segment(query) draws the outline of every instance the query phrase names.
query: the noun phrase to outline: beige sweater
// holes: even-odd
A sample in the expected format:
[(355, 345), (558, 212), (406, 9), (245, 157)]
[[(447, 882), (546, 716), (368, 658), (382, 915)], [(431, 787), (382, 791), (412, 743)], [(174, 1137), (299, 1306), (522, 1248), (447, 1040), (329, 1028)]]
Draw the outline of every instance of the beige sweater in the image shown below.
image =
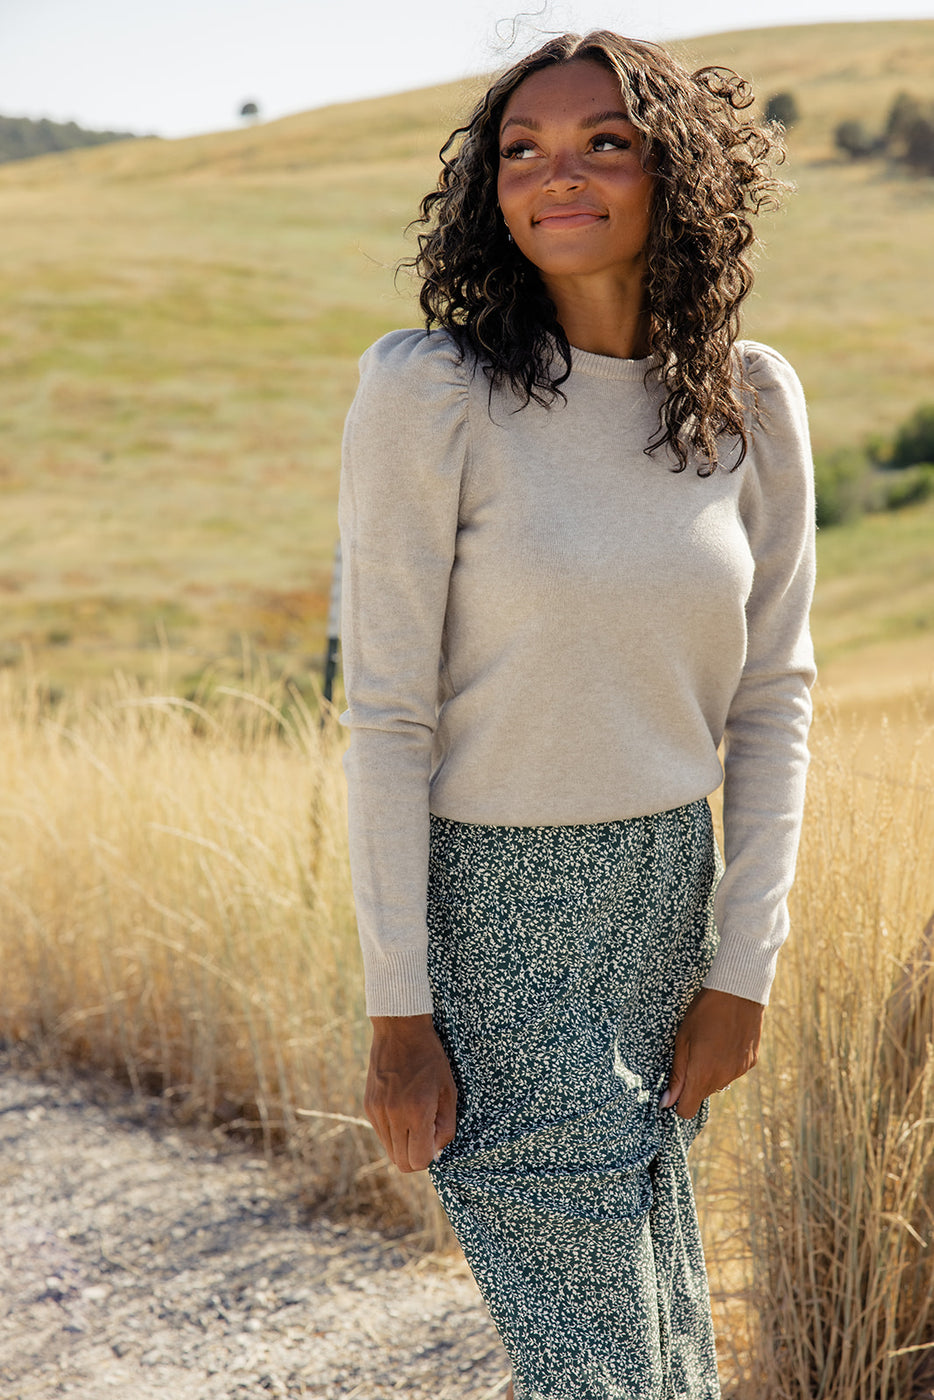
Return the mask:
[[(426, 918), (429, 812), (462, 822), (502, 825), (557, 825), (604, 822), (672, 809), (712, 793), (722, 780), (718, 746), (725, 737), (725, 870), (714, 907), (722, 943), (705, 985), (765, 1002), (787, 926), (786, 896), (792, 880), (801, 822), (814, 665), (807, 620), (814, 575), (814, 506), (806, 411), (798, 379), (779, 353), (750, 341), (739, 345), (764, 421), (738, 471), (672, 473), (670, 456), (643, 452), (657, 428), (661, 388), (643, 383), (648, 362), (619, 360), (574, 350), (566, 403), (521, 408), (458, 355), (447, 333), (412, 330), (388, 334), (366, 352), (345, 433), (340, 512), (344, 565), (342, 645), (351, 742), (345, 764), (349, 790), (352, 874), (371, 1016), (431, 1013)], [(727, 443), (724, 468), (735, 460), (736, 448)]]

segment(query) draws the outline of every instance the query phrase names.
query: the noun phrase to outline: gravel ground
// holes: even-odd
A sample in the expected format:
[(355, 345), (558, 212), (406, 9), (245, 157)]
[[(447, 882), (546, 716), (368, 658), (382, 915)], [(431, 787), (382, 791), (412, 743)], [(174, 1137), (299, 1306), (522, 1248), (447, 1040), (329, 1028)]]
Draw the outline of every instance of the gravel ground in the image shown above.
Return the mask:
[(77, 1078), (40, 1076), (8, 1053), (0, 1053), (0, 1392), (3, 1400), (48, 1400), (65, 1394), (85, 1400), (259, 1400), (263, 1397), (409, 1397), (413, 1400), (502, 1400), (509, 1365), (464, 1262), (417, 1261), (376, 1233), (302, 1214), (295, 1186), (259, 1158), (216, 1140), (147, 1123), (145, 1108), (115, 1091), (102, 1100)]

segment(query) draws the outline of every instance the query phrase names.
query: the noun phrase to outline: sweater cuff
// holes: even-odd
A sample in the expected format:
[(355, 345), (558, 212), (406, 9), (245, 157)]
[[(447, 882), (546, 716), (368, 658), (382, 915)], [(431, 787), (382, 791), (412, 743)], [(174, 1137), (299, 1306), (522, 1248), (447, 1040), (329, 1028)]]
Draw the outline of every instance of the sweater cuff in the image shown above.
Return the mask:
[(720, 945), (702, 985), (706, 988), (725, 992), (767, 1005), (771, 986), (775, 976), (778, 948), (770, 949), (739, 936), (725, 937), (721, 935)]
[(403, 1016), (433, 1014), (433, 999), (427, 972), (425, 949), (420, 946), (396, 951), (382, 950), (378, 955), (364, 956), (364, 964), (366, 987), (366, 1011), (369, 1016)]

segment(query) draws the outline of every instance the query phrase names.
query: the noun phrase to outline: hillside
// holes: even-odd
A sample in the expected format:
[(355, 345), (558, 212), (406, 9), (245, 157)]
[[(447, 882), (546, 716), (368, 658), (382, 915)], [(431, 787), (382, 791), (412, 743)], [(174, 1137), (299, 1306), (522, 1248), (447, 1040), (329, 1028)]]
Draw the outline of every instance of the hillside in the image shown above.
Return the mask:
[[(6, 315), (0, 331), (0, 489), (3, 493), (0, 659), (15, 665), (27, 641), (40, 664), (61, 680), (153, 665), (165, 640), (175, 653), (173, 683), (188, 684), (212, 658), (238, 651), (244, 635), (268, 651), (274, 664), (304, 671), (319, 654), (333, 541), (340, 432), (362, 348), (386, 329), (413, 322), (412, 291), (404, 276), (394, 285), (393, 266), (409, 247), (401, 232), (436, 175), (438, 147), (480, 89), (477, 81), (298, 114), (266, 125), (178, 141), (142, 140), (53, 155), (0, 168), (5, 254), (0, 280)], [(746, 333), (774, 343), (794, 360), (808, 389), (815, 443), (826, 448), (889, 430), (933, 392), (934, 306), (918, 269), (928, 268), (934, 223), (934, 180), (906, 179), (877, 163), (843, 164), (832, 153), (832, 127), (850, 115), (877, 125), (897, 91), (922, 89), (934, 65), (934, 20), (759, 30), (691, 42), (692, 60), (726, 62), (753, 76), (762, 99), (783, 88), (794, 92), (803, 117), (791, 132), (787, 173), (799, 189), (767, 227), (767, 251), (746, 320)]]

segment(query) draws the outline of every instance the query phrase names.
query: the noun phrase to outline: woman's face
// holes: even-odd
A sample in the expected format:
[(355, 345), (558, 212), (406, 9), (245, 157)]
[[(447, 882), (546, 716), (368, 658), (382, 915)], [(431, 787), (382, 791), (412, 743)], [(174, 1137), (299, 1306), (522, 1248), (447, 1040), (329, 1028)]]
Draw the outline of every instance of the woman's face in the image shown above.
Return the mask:
[(653, 177), (641, 164), (642, 136), (626, 117), (619, 81), (611, 71), (592, 59), (582, 59), (534, 72), (512, 92), (501, 120), (498, 200), (506, 223), (519, 250), (540, 270), (547, 288), (550, 279), (618, 273), (623, 279), (645, 275), (644, 253), (650, 226)]

